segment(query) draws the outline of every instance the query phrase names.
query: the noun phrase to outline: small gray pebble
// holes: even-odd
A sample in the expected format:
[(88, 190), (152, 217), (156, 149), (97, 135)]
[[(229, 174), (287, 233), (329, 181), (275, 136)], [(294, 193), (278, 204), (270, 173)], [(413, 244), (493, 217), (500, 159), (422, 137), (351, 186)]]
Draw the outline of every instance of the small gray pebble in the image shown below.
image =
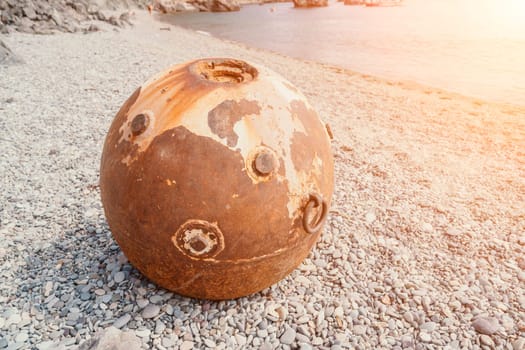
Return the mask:
[(158, 305), (154, 304), (148, 304), (143, 310), (141, 314), (144, 319), (148, 319), (156, 317), (159, 313), (160, 312), (160, 308)]
[(124, 281), (125, 277), (125, 273), (121, 271), (115, 273), (113, 280), (116, 282), (114, 283), (120, 283)]
[(156, 322), (155, 327), (155, 333), (157, 334), (161, 334), (165, 331), (166, 327), (166, 326), (159, 318)]
[(151, 303), (156, 304), (157, 304), (163, 301), (163, 297), (159, 295), (154, 295), (149, 299)]
[(125, 314), (117, 319), (113, 324), (114, 327), (119, 329), (125, 326), (131, 319), (131, 318), (130, 314)]

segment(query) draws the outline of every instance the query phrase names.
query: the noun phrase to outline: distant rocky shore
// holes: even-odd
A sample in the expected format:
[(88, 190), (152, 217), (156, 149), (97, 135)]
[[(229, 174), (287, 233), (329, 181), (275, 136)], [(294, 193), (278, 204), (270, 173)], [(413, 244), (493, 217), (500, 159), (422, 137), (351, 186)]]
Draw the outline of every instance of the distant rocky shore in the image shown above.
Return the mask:
[(99, 31), (102, 22), (121, 27), (130, 24), (130, 8), (145, 8), (149, 0), (0, 0), (0, 34), (8, 34), (15, 31), (27, 33), (42, 34), (51, 34), (57, 32), (76, 32)]
[(118, 27), (130, 25), (133, 9), (145, 9), (167, 13), (195, 11), (215, 12), (238, 11), (241, 5), (247, 4), (273, 2), (292, 1), (290, 0), (0, 0), (0, 34), (8, 34), (14, 32), (20, 32), (38, 34), (52, 34), (58, 32), (88, 32), (100, 30), (104, 23)]
[[(147, 9), (151, 12), (156, 11), (164, 13), (189, 12), (193, 11), (210, 12), (217, 12), (238, 11), (242, 5), (253, 4), (260, 4), (274, 2), (288, 2), (293, 0), (0, 0), (0, 34), (8, 34), (14, 32), (20, 32), (38, 34), (52, 34), (58, 32), (88, 32), (100, 30), (103, 23), (118, 27), (130, 25), (133, 9)], [(319, 6), (319, 2), (326, 5), (327, 0), (299, 0), (303, 4), (310, 6)]]
[(165, 13), (188, 12), (227, 12), (240, 10), (241, 3), (236, 0), (157, 0), (148, 8), (151, 10), (156, 10)]
[[(166, 13), (197, 11), (215, 12), (238, 11), (241, 5), (258, 3), (292, 1), (290, 0), (0, 0), (0, 35), (18, 32), (34, 34), (52, 34), (60, 32), (79, 33), (95, 32), (106, 28), (132, 26), (133, 9), (147, 9), (151, 12), (156, 11)], [(0, 64), (10, 64), (22, 62), (7, 46), (0, 38)]]
[[(105, 26), (123, 27), (132, 25), (133, 9), (146, 9), (167, 12), (194, 11), (233, 11), (239, 9), (239, 3), (235, 0), (192, 0), (188, 1), (144, 0), (0, 0), (0, 35), (18, 32), (36, 34), (51, 34), (61, 32), (67, 32), (71, 33), (80, 32), (87, 33), (101, 30)], [(10, 64), (22, 62), (0, 38), (0, 64)]]
[(18, 32), (38, 34), (51, 34), (59, 32), (88, 32), (99, 31), (106, 25), (121, 27), (132, 25), (133, 9), (147, 9), (151, 12), (157, 11), (164, 13), (190, 12), (194, 11), (209, 12), (217, 12), (238, 11), (242, 5), (293, 1), (296, 7), (315, 7), (328, 5), (327, 0), (0, 0), (0, 34), (8, 34), (14, 32)]

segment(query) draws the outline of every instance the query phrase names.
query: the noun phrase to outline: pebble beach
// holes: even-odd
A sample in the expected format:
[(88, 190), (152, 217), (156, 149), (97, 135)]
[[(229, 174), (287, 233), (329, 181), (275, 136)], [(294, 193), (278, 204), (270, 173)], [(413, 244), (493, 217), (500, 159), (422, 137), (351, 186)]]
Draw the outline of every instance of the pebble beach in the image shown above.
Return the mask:
[[(1, 39), (26, 63), (0, 66), (0, 349), (85, 349), (106, 331), (118, 335), (127, 349), (440, 349), (525, 349), (525, 107), (493, 103), (411, 83), (385, 80), (322, 64), (298, 60), (162, 23), (146, 12), (137, 10), (132, 19), (135, 26), (121, 29), (109, 27), (95, 33), (42, 35), (13, 33)], [(182, 297), (154, 285), (131, 266), (112, 237), (100, 202), (99, 179), (100, 158), (106, 133), (118, 109), (140, 84), (169, 65), (203, 57), (232, 57), (267, 66), (288, 79), (302, 91), (334, 133), (335, 189), (332, 206), (322, 236), (307, 259), (286, 279), (259, 293), (232, 301), (211, 302)]]

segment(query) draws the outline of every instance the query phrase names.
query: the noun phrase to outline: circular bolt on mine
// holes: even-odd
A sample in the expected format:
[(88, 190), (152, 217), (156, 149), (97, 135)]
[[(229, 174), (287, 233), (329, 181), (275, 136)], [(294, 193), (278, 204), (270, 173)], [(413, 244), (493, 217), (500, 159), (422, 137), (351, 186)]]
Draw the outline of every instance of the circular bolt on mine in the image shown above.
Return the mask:
[(274, 170), (275, 166), (275, 161), (274, 156), (270, 153), (264, 152), (260, 152), (256, 157), (254, 163), (254, 167), (257, 172), (261, 175), (268, 175)]
[(137, 136), (141, 134), (147, 129), (149, 122), (149, 117), (145, 114), (140, 114), (136, 115), (133, 119), (131, 123), (131, 129), (133, 136)]

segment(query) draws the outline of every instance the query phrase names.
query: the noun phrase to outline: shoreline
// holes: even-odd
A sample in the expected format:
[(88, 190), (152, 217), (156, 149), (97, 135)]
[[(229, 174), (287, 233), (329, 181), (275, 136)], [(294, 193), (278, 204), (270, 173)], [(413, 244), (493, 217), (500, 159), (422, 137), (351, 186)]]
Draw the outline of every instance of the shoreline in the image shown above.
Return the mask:
[[(415, 84), (390, 81), (315, 62), (300, 60), (197, 33), (191, 30), (161, 23), (143, 11), (137, 11), (134, 28), (83, 35), (62, 33), (51, 36), (15, 34), (2, 38), (27, 64), (0, 67), (0, 122), (2, 126), (0, 168), (4, 169), (0, 199), (0, 277), (0, 333), (9, 345), (20, 343), (22, 348), (70, 348), (94, 337), (96, 332), (113, 325), (137, 339), (144, 349), (181, 347), (262, 348), (344, 349), (349, 348), (457, 348), (525, 346), (525, 289), (520, 287), (525, 281), (525, 108), (492, 103)], [(263, 292), (234, 301), (208, 302), (179, 297), (150, 283), (128, 263), (111, 236), (100, 203), (98, 172), (103, 141), (114, 115), (133, 91), (152, 75), (174, 64), (196, 58), (230, 56), (264, 65), (284, 76), (302, 91), (334, 133), (333, 148), (336, 166), (333, 205), (321, 238), (307, 259), (290, 276)]]
[[(207, 35), (217, 40), (241, 47), (248, 50), (259, 51), (263, 53), (267, 53), (288, 59), (295, 60), (308, 64), (316, 65), (323, 69), (327, 69), (337, 73), (359, 77), (366, 80), (380, 82), (392, 86), (396, 86), (410, 90), (427, 91), (424, 93), (440, 95), (444, 99), (463, 99), (478, 105), (487, 104), (509, 111), (509, 113), (525, 114), (525, 101), (523, 105), (515, 103), (504, 102), (468, 95), (437, 87), (409, 80), (393, 79), (372, 74), (369, 74), (334, 64), (318, 61), (293, 57), (277, 51), (251, 46), (242, 42), (213, 35), (212, 33), (200, 31), (180, 25), (171, 23), (167, 17), (178, 16), (180, 14), (168, 14), (154, 13), (155, 20), (160, 23), (168, 25), (200, 35)], [(249, 3), (241, 5), (252, 6), (269, 4), (267, 3)], [(185, 13), (180, 13), (181, 16)]]
[[(519, 109), (525, 109), (525, 102), (521, 102), (517, 99), (511, 102), (510, 98), (502, 97), (498, 99), (492, 99), (488, 96), (483, 96), (483, 93), (474, 94), (469, 94), (464, 92), (451, 90), (446, 87), (439, 87), (439, 82), (434, 85), (430, 82), (424, 82), (425, 79), (413, 80), (407, 80), (402, 77), (396, 76), (396, 74), (386, 75), (376, 74), (372, 72), (368, 73), (352, 67), (346, 67), (342, 64), (325, 62), (313, 60), (308, 60), (283, 53), (267, 48), (251, 46), (244, 42), (219, 36), (212, 33), (208, 33), (212, 36), (220, 40), (228, 41), (233, 44), (240, 45), (244, 47), (260, 50), (296, 59), (301, 61), (314, 62), (319, 63), (327, 67), (332, 67), (354, 73), (360, 74), (364, 77), (370, 77), (408, 86), (413, 86), (417, 88), (438, 90), (442, 92), (447, 92), (454, 96), (462, 96), (476, 100), (479, 102), (486, 102), (503, 106), (505, 105), (510, 108), (515, 107)], [(189, 30), (196, 31), (200, 31), (196, 28), (191, 28), (191, 25), (187, 26), (175, 23), (174, 19), (178, 16), (184, 16), (188, 14), (182, 13), (164, 14), (159, 14), (156, 16), (158, 20), (164, 23), (172, 25)], [(258, 4), (247, 4), (240, 7), (253, 6), (259, 6), (266, 5), (266, 3)]]

